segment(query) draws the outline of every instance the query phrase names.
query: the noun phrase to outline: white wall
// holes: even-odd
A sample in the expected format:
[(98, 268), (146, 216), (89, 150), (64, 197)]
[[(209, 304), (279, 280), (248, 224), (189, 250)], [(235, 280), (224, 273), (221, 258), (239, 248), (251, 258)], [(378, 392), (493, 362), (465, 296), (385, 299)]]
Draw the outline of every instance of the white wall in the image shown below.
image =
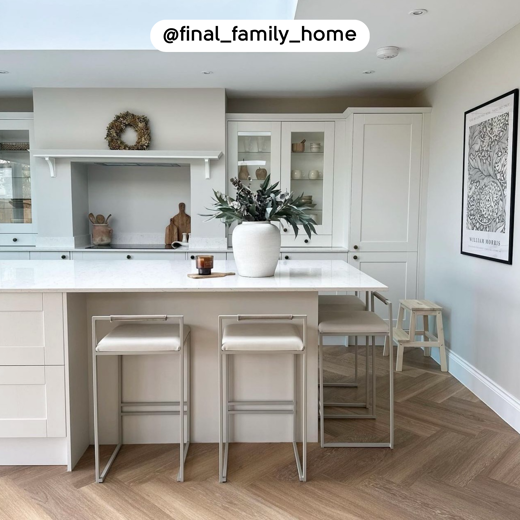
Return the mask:
[(130, 235), (140, 235), (139, 243), (163, 243), (165, 228), (169, 223), (170, 218), (178, 213), (179, 202), (186, 202), (186, 212), (191, 215), (190, 186), (190, 167), (120, 167), (96, 165), (89, 165), (88, 170), (88, 191), (89, 211), (95, 214), (102, 213), (105, 217), (112, 213), (110, 224), (114, 231), (114, 243), (128, 243)]
[[(125, 111), (146, 115), (149, 119), (152, 137), (150, 150), (218, 150), (225, 153), (226, 127), (225, 123), (226, 101), (224, 89), (59, 89), (35, 88), (34, 96), (35, 149), (108, 149), (105, 138), (107, 126), (116, 114)], [(70, 167), (67, 175), (67, 161), (59, 161), (57, 178), (50, 178), (46, 163), (38, 159), (36, 163), (38, 214), (43, 216), (38, 225), (39, 243), (46, 237), (53, 237), (58, 240), (72, 236), (72, 214), (62, 212), (66, 204), (62, 199), (68, 191), (70, 198)], [(195, 237), (225, 237), (225, 227), (216, 221), (206, 223), (198, 214), (211, 204), (212, 190), (225, 191), (225, 156), (218, 161), (211, 161), (211, 180), (204, 179), (203, 160), (192, 166), (192, 186), (196, 186), (197, 209), (192, 216), (192, 230)]]
[[(517, 211), (513, 266), (460, 255), (464, 112), (520, 86), (520, 26), (517, 26), (454, 70), (420, 95), (416, 101), (427, 106), (433, 106), (427, 217), (426, 274), (426, 297), (444, 306), (445, 325), (450, 346), (453, 352), (462, 359), (459, 364), (470, 364), (465, 370), (476, 369), (475, 375), (496, 392), (500, 392), (500, 387), (516, 399), (520, 399), (520, 343), (517, 332), (520, 319), (520, 298), (518, 292), (520, 285), (520, 211)], [(520, 425), (520, 415), (516, 424)]]

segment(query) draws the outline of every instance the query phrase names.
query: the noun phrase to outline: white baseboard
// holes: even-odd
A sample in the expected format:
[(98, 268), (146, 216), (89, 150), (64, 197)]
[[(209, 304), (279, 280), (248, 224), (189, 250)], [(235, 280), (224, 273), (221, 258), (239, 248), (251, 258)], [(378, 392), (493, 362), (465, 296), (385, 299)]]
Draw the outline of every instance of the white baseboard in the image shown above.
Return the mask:
[(67, 438), (2, 438), (0, 441), (0, 466), (7, 465), (67, 465)]
[[(451, 350), (447, 348), (448, 366), (448, 371), (514, 429), (520, 433), (520, 400), (516, 398), (480, 371)], [(431, 348), (432, 358), (440, 365), (439, 349)]]

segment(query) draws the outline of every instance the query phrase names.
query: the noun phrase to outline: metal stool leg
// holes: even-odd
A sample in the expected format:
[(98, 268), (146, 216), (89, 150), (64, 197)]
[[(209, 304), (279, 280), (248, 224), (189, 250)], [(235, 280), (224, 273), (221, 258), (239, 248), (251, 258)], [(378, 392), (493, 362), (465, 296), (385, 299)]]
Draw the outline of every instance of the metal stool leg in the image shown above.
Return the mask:
[(179, 361), (179, 453), (180, 451), (179, 470), (177, 479), (180, 483), (184, 481), (184, 419), (185, 415), (184, 410), (184, 362), (185, 350), (183, 345), (180, 352)]

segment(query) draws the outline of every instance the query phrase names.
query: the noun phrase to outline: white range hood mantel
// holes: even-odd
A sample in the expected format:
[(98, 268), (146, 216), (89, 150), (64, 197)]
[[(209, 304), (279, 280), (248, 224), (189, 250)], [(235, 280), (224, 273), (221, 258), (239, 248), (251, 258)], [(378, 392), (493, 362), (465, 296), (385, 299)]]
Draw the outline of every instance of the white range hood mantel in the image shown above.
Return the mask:
[(56, 177), (55, 159), (88, 159), (89, 161), (102, 160), (106, 161), (115, 160), (119, 161), (124, 160), (201, 160), (205, 160), (205, 178), (210, 179), (210, 160), (219, 160), (223, 155), (222, 151), (206, 151), (190, 150), (186, 151), (168, 150), (81, 150), (68, 149), (53, 150), (31, 150), (34, 157), (44, 159), (48, 164), (51, 177)]

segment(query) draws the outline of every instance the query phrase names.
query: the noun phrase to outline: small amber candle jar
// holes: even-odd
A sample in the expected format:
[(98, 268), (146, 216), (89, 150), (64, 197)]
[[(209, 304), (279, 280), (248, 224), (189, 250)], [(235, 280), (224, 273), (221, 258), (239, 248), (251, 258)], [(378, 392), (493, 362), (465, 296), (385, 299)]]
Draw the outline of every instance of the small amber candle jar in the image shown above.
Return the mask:
[(196, 267), (200, 275), (210, 275), (214, 264), (213, 263), (214, 259), (213, 255), (197, 255), (196, 258)]

